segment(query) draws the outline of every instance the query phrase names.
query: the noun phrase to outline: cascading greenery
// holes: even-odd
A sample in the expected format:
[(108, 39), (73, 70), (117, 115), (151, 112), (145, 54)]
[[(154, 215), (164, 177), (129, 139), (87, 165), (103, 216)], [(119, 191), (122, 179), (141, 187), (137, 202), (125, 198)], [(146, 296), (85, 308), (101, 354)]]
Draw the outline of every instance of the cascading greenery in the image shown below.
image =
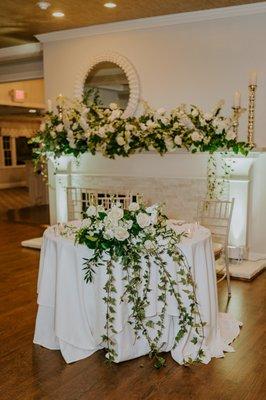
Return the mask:
[[(124, 210), (115, 203), (110, 210), (105, 210), (101, 207), (90, 206), (87, 211), (87, 218), (82, 222), (82, 226), (75, 234), (76, 242), (84, 245), (93, 250), (92, 256), (84, 262), (85, 278), (86, 283), (92, 283), (98, 268), (105, 268), (107, 278), (104, 287), (105, 295), (103, 299), (106, 305), (106, 316), (105, 331), (102, 337), (103, 343), (107, 351), (107, 359), (111, 362), (116, 361), (116, 306), (122, 302), (127, 302), (131, 311), (128, 321), (135, 333), (136, 340), (141, 336), (145, 337), (149, 344), (150, 356), (155, 359), (155, 367), (159, 368), (164, 365), (165, 361), (161, 354), (162, 339), (166, 324), (167, 310), (167, 299), (172, 298), (176, 303), (179, 322), (175, 338), (175, 347), (187, 334), (191, 343), (196, 347), (196, 352), (182, 361), (186, 363), (201, 362), (205, 356), (202, 347), (204, 338), (203, 323), (199, 312), (194, 283), (190, 269), (179, 247), (180, 241), (184, 234), (177, 234), (167, 223), (167, 218), (162, 214), (161, 207), (157, 205), (147, 208), (137, 203), (131, 203), (128, 210)], [(150, 302), (150, 294), (153, 290), (157, 291), (160, 308), (158, 316), (149, 318), (147, 312)], [(118, 295), (114, 271), (118, 262), (123, 270), (123, 277), (124, 289), (122, 296)], [(159, 276), (156, 289), (152, 286), (151, 277), (152, 268), (157, 268)], [(175, 277), (168, 269), (169, 261), (175, 264)]]

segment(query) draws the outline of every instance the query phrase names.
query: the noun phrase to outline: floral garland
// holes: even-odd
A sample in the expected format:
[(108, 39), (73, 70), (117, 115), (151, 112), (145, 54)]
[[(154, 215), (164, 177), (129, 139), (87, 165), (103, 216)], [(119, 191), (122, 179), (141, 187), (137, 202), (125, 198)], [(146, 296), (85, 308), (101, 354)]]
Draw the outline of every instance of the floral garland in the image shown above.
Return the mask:
[[(82, 226), (75, 234), (76, 243), (85, 244), (88, 248), (93, 249), (93, 255), (84, 262), (85, 280), (88, 283), (93, 281), (93, 277), (98, 268), (106, 268), (107, 280), (104, 287), (105, 295), (103, 299), (106, 305), (106, 315), (105, 332), (102, 337), (103, 342), (107, 351), (106, 357), (111, 362), (116, 361), (117, 354), (115, 350), (116, 341), (115, 336), (117, 332), (115, 328), (116, 305), (121, 302), (127, 302), (131, 307), (132, 312), (128, 321), (134, 330), (137, 339), (142, 334), (148, 342), (150, 350), (150, 357), (155, 359), (155, 367), (159, 368), (165, 364), (165, 360), (160, 354), (161, 339), (164, 331), (166, 314), (167, 296), (173, 297), (176, 301), (179, 312), (179, 329), (175, 337), (175, 347), (186, 334), (196, 348), (196, 355), (188, 357), (182, 361), (186, 363), (201, 362), (204, 358), (204, 352), (202, 348), (204, 337), (203, 329), (204, 325), (201, 319), (195, 292), (195, 288), (190, 269), (187, 264), (184, 256), (178, 246), (184, 234), (177, 234), (167, 223), (167, 218), (163, 215), (159, 204), (147, 208), (137, 203), (131, 203), (128, 210), (123, 210), (119, 204), (114, 204), (109, 210), (91, 205), (86, 212), (86, 217), (82, 222)], [(150, 319), (146, 317), (146, 310), (149, 305), (149, 294), (152, 290), (151, 283), (151, 269), (156, 264), (159, 274), (158, 289), (158, 300), (161, 305), (160, 312), (156, 319)], [(114, 274), (114, 265), (117, 261), (123, 268), (124, 293), (121, 297), (117, 293), (116, 284)], [(175, 264), (178, 279), (172, 276), (167, 268), (166, 256), (171, 258)]]
[(221, 115), (223, 102), (219, 102), (210, 113), (205, 113), (198, 107), (193, 105), (189, 106), (183, 104), (167, 113), (165, 109), (152, 110), (145, 102), (143, 115), (124, 118), (123, 112), (115, 103), (111, 103), (109, 107), (105, 109), (101, 107), (97, 94), (89, 92), (84, 95), (83, 101), (76, 100), (72, 101), (65, 98), (59, 97), (56, 112), (48, 112), (38, 132), (30, 141), (33, 146), (33, 153), (36, 166), (47, 162), (47, 154), (52, 154), (56, 157), (69, 154), (77, 157), (86, 152), (94, 153), (101, 152), (105, 157), (112, 158), (119, 156), (127, 157), (137, 152), (155, 150), (161, 155), (179, 148), (184, 148), (193, 153), (198, 152), (208, 152), (213, 153), (218, 150), (225, 150), (246, 155), (251, 148), (247, 142), (238, 142), (233, 128), (234, 118)]

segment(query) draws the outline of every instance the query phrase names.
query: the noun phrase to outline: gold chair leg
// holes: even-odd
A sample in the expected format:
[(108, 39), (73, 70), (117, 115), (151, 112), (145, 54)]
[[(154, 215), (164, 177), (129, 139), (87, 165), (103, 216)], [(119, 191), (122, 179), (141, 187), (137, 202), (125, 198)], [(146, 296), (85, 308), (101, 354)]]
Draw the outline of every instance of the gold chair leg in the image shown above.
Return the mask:
[(231, 282), (230, 278), (229, 263), (228, 251), (226, 248), (225, 253), (225, 261), (226, 271), (227, 285), (228, 293), (228, 297), (231, 297)]

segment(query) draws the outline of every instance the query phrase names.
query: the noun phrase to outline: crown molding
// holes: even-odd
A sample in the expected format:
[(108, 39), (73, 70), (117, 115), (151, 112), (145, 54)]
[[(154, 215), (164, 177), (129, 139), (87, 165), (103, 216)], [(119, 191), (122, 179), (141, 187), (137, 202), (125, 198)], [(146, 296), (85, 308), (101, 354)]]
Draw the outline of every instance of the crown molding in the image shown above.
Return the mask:
[(266, 13), (266, 1), (258, 3), (255, 3), (244, 5), (220, 8), (182, 13), (131, 20), (104, 24), (96, 25), (80, 28), (59, 31), (36, 35), (36, 38), (43, 43), (64, 40), (72, 39), (105, 34), (123, 32), (161, 27), (182, 24), (198, 22), (218, 19)]
[(7, 63), (20, 60), (35, 59), (41, 59), (42, 53), (42, 45), (39, 43), (31, 43), (23, 45), (8, 47), (0, 49), (0, 63)]

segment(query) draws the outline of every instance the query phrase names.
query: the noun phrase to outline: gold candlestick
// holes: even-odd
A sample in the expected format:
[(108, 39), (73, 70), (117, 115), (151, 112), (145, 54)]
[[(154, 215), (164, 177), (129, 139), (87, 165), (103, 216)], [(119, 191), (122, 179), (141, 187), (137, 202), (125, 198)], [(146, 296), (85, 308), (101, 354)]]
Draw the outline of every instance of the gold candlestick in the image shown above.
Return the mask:
[(247, 139), (249, 144), (253, 147), (255, 146), (254, 141), (254, 132), (255, 112), (255, 98), (257, 86), (256, 84), (250, 84), (249, 87), (249, 95), (248, 114), (248, 135)]
[(236, 141), (238, 139), (239, 121), (239, 120), (242, 110), (240, 106), (234, 106), (232, 107), (233, 113), (233, 122), (232, 127), (235, 134)]

